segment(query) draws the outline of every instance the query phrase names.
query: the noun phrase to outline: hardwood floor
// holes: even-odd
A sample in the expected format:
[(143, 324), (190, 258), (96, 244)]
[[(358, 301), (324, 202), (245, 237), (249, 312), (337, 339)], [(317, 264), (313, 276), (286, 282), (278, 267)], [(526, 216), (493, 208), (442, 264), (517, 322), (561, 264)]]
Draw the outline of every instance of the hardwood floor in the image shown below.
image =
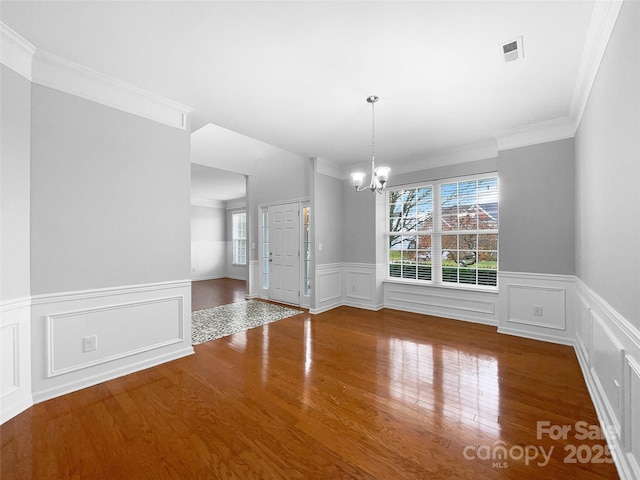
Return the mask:
[[(389, 310), (374, 312), (343, 307), (318, 315), (303, 314), (195, 347), (196, 354), (36, 405), (2, 426), (1, 479), (346, 479), (434, 479), (438, 478), (581, 479), (617, 478), (615, 466), (604, 461), (604, 440), (581, 440), (580, 421), (589, 427), (599, 424), (572, 348), (499, 334), (491, 327)], [(538, 439), (537, 422), (547, 422), (551, 432), (570, 427), (565, 438), (552, 439), (546, 430)], [(500, 460), (490, 456), (504, 446), (506, 455)]]
[(227, 278), (209, 280), (192, 282), (192, 311), (200, 310), (237, 302), (244, 301), (246, 292), (246, 282), (243, 280), (239, 280)]

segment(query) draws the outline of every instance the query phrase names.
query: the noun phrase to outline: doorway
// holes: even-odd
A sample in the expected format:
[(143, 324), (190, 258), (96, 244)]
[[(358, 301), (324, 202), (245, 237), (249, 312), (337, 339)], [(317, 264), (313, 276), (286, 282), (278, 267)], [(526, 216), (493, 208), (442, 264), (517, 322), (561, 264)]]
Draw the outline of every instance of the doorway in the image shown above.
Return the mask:
[(300, 203), (281, 204), (268, 207), (268, 260), (269, 270), (268, 293), (269, 299), (278, 302), (295, 305), (300, 305), (300, 273), (301, 267), (300, 230)]

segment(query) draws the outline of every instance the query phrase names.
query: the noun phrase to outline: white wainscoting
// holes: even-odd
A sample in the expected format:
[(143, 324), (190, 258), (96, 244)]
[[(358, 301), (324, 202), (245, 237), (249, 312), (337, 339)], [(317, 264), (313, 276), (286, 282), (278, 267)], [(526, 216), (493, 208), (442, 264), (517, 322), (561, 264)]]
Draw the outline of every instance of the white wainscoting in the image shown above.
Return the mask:
[(310, 308), (310, 313), (316, 314), (344, 305), (343, 268), (343, 263), (336, 263), (332, 264), (316, 265), (315, 270), (315, 308)]
[(313, 315), (341, 306), (351, 306), (371, 310), (378, 310), (382, 308), (381, 300), (381, 282), (376, 279), (381, 278), (378, 274), (379, 266), (374, 264), (340, 262), (315, 266), (315, 307), (310, 310)]
[(614, 309), (579, 279), (576, 279), (576, 333), (575, 348), (582, 371), (602, 427), (620, 475), (622, 479), (640, 479), (640, 331)]
[(636, 479), (640, 478), (640, 409), (639, 405), (640, 393), (640, 364), (634, 357), (626, 356), (625, 395), (624, 399), (625, 405), (625, 412), (624, 417), (626, 421), (624, 444), (626, 451), (625, 459), (628, 461), (629, 468), (634, 474)]
[(261, 270), (260, 265), (258, 260), (250, 260), (248, 273), (249, 277), (249, 285), (248, 292), (246, 296), (247, 299), (263, 298), (268, 299), (268, 291), (263, 291), (262, 286)]
[(498, 325), (498, 291), (473, 290), (451, 287), (424, 285), (407, 282), (387, 280), (383, 282), (384, 288), (384, 306), (388, 308), (484, 324), (491, 325)]
[[(342, 266), (344, 278), (344, 305), (356, 307), (371, 310), (379, 310), (383, 308), (382, 301), (382, 282), (376, 279), (383, 278), (380, 273), (384, 274), (385, 265), (368, 264), (358, 263), (343, 263)], [(382, 272), (379, 270), (382, 266)]]
[(573, 345), (575, 336), (574, 322), (575, 310), (574, 300), (575, 296), (575, 277), (564, 275), (548, 275), (529, 273), (499, 272), (500, 310), (499, 332), (562, 344)]
[[(35, 403), (194, 353), (191, 343), (191, 281), (180, 281), (52, 294), (33, 297), (31, 309), (31, 358), (33, 399)], [(97, 334), (97, 350), (83, 352), (83, 338)]]
[(1, 363), (0, 382), (0, 424), (22, 412), (33, 404), (31, 387), (30, 326), (30, 298), (23, 298), (2, 302), (0, 316), (0, 359)]

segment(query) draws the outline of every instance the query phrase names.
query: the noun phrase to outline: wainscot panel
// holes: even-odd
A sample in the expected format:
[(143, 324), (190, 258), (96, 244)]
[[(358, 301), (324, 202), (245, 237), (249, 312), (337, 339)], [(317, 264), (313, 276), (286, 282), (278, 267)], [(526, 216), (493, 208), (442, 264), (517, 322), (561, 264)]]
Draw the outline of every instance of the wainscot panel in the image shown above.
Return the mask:
[(384, 298), (384, 306), (387, 308), (436, 316), (491, 325), (497, 325), (498, 321), (498, 291), (470, 290), (452, 287), (442, 287), (387, 280), (383, 282)]
[(0, 353), (1, 357), (0, 388), (0, 424), (12, 418), (32, 405), (30, 342), (30, 298), (24, 298), (5, 302), (1, 305), (0, 324)]
[(191, 342), (191, 281), (177, 281), (36, 296), (32, 299), (31, 318), (32, 385), (34, 402), (38, 402), (193, 353)]
[(499, 332), (557, 343), (574, 345), (575, 331), (573, 323), (575, 312), (574, 298), (575, 294), (574, 277), (563, 275), (548, 275), (514, 272), (499, 272), (500, 310)]
[(378, 266), (375, 264), (351, 263), (343, 263), (342, 267), (345, 279), (344, 304), (350, 306), (371, 310), (378, 310), (382, 308), (381, 302), (379, 300), (379, 284), (377, 277)]
[(311, 313), (316, 314), (335, 308), (344, 304), (343, 291), (343, 263), (335, 263), (331, 264), (317, 265), (315, 269), (315, 283), (316, 287), (315, 308), (311, 310)]
[(596, 312), (591, 311), (592, 347), (589, 355), (591, 360), (590, 364), (592, 377), (598, 389), (602, 394), (601, 398), (608, 412), (617, 434), (621, 435), (622, 400), (621, 391), (625, 350), (621, 344)]
[(624, 440), (627, 460), (630, 468), (634, 473), (636, 479), (640, 478), (640, 409), (638, 406), (638, 400), (640, 397), (640, 364), (634, 357), (626, 356), (625, 397), (625, 404), (626, 408), (624, 417), (626, 421), (625, 438)]
[(575, 350), (588, 388), (619, 474), (621, 479), (640, 479), (640, 404), (640, 331), (579, 279), (575, 278), (576, 299), (578, 314), (577, 318)]

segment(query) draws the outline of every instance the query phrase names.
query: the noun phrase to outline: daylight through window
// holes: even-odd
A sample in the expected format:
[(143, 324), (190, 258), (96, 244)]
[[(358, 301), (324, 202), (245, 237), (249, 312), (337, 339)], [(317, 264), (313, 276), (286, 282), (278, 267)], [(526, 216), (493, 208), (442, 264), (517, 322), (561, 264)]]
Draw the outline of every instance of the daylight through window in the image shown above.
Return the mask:
[(388, 249), (389, 277), (429, 282), (436, 284), (449, 284), (497, 287), (498, 255), (498, 177), (487, 177), (446, 180), (421, 186), (390, 190), (388, 194)]
[(239, 265), (246, 265), (246, 212), (238, 212), (232, 214), (232, 230), (233, 252), (233, 263)]

